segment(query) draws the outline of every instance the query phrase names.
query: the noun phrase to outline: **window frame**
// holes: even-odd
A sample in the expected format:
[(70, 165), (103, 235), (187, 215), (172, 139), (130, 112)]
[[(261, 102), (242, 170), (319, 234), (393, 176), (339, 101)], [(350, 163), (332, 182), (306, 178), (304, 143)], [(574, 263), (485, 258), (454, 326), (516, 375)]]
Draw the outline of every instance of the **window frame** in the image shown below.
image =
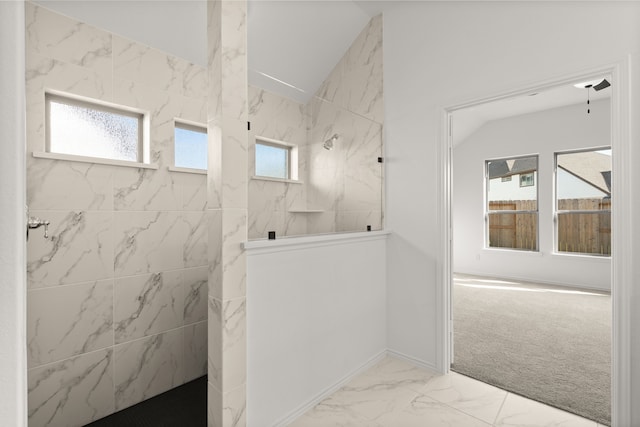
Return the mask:
[(595, 152), (605, 150), (611, 150), (612, 146), (603, 146), (599, 147), (587, 148), (554, 152), (553, 195), (553, 250), (554, 254), (562, 256), (594, 257), (597, 258), (611, 258), (611, 254), (605, 254), (578, 252), (560, 251), (559, 244), (560, 235), (559, 230), (559, 216), (563, 214), (586, 214), (593, 215), (605, 213), (612, 215), (612, 209), (596, 210), (583, 210), (579, 209), (573, 210), (560, 210), (558, 207), (559, 203), (558, 194), (558, 156), (570, 154), (590, 152)]
[(202, 169), (200, 168), (193, 168), (182, 166), (176, 165), (176, 147), (175, 132), (176, 128), (177, 128), (194, 132), (203, 133), (207, 136), (207, 158), (209, 154), (208, 147), (208, 129), (207, 125), (202, 124), (181, 119), (175, 117), (174, 121), (174, 125), (173, 158), (173, 169), (191, 169), (201, 171), (208, 171), (208, 166)]
[[(54, 155), (58, 155), (84, 157), (89, 157), (102, 160), (121, 162), (130, 162), (144, 164), (148, 164), (148, 153), (146, 149), (146, 135), (148, 135), (148, 115), (138, 110), (106, 103), (91, 99), (79, 97), (67, 94), (50, 91), (45, 91), (45, 152)], [(88, 156), (83, 154), (71, 153), (62, 153), (51, 150), (51, 110), (50, 106), (52, 101), (57, 103), (100, 111), (122, 116), (131, 117), (137, 119), (138, 125), (138, 133), (136, 150), (136, 160), (132, 160), (118, 159), (110, 157)]]
[[(298, 181), (298, 146), (294, 144), (270, 138), (259, 136), (255, 136), (254, 153), (254, 177), (258, 179), (262, 179), (284, 181)], [(274, 177), (273, 176), (257, 175), (257, 169), (258, 165), (255, 147), (258, 145), (262, 145), (286, 150), (287, 155), (286, 158), (287, 163), (286, 168), (286, 178)]]
[[(484, 250), (498, 250), (531, 253), (540, 253), (540, 219), (539, 210), (540, 190), (539, 186), (535, 184), (535, 174), (539, 174), (540, 158), (540, 154), (528, 154), (523, 155), (486, 159), (484, 165), (484, 201), (483, 205), (484, 219)], [(536, 157), (536, 171), (524, 173), (532, 173), (534, 177), (534, 184), (536, 188), (536, 210), (525, 210), (521, 209), (515, 210), (489, 210), (490, 203), (489, 199), (490, 181), (489, 163), (493, 162), (522, 159)], [(534, 250), (523, 248), (512, 248), (506, 247), (490, 246), (490, 215), (496, 215), (499, 214), (534, 214), (536, 219), (536, 249)], [(520, 176), (517, 183), (520, 184)], [(511, 182), (505, 180), (500, 182)], [(519, 184), (517, 188), (522, 188)]]

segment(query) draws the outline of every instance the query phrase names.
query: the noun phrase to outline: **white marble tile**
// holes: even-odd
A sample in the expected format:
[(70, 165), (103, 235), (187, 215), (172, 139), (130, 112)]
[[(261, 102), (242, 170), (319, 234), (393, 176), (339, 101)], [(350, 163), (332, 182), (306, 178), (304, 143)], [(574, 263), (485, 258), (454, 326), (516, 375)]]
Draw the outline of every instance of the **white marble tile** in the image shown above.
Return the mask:
[(61, 286), (30, 290), (27, 295), (27, 351), (29, 368), (64, 359), (113, 345), (113, 280), (106, 280), (75, 285)]
[(116, 410), (120, 410), (161, 393), (182, 384), (184, 379), (183, 332), (181, 328), (171, 331), (123, 344), (117, 345), (114, 352), (115, 374), (115, 396)]
[(335, 230), (339, 232), (358, 231), (366, 231), (369, 224), (372, 230), (382, 230), (382, 213), (379, 211), (341, 211), (336, 216), (336, 221)]
[[(44, 93), (42, 87), (36, 87), (34, 92), (33, 86), (40, 86), (32, 81), (27, 83), (26, 104), (26, 147), (28, 155), (34, 151), (41, 152), (45, 151), (46, 144), (45, 141), (45, 112)], [(27, 167), (36, 160), (27, 155)]]
[[(205, 100), (208, 88), (208, 79), (206, 67), (186, 62), (182, 75), (182, 92), (186, 97), (195, 98), (201, 98)], [(201, 121), (207, 121), (206, 112), (206, 106), (205, 108), (205, 114), (201, 119)]]
[(224, 426), (233, 427), (240, 427), (246, 425), (246, 392), (244, 386), (239, 387), (227, 393), (222, 393), (212, 384), (208, 382), (208, 418), (207, 425), (210, 427), (220, 427)]
[(115, 237), (115, 257), (114, 262), (115, 276), (119, 277), (158, 271), (178, 269), (183, 267), (183, 257), (186, 228), (179, 212), (135, 212), (115, 212), (113, 233)]
[[(304, 106), (291, 100), (249, 85), (248, 91), (249, 97), (248, 103), (249, 105), (249, 119), (251, 123), (251, 130), (250, 135), (255, 136), (260, 136), (299, 145), (306, 145), (306, 119)], [(249, 141), (253, 142), (253, 138)]]
[(244, 384), (232, 390), (224, 393), (223, 392), (222, 401), (222, 418), (223, 426), (236, 427), (242, 427), (246, 425), (246, 390)]
[(312, 411), (306, 413), (286, 426), (291, 427), (360, 427), (364, 426), (369, 427), (383, 427), (382, 425), (368, 419), (340, 405), (327, 406), (316, 406)]
[(35, 210), (113, 210), (113, 179), (114, 167), (94, 164), (43, 159), (28, 158), (27, 183), (27, 203), (30, 209)]
[(257, 179), (251, 179), (248, 183), (249, 197), (248, 206), (251, 211), (260, 212), (264, 212), (283, 211), (285, 208), (285, 197), (287, 193), (287, 186), (296, 184), (289, 184), (281, 182), (276, 182)]
[(420, 392), (427, 397), (452, 407), (475, 417), (490, 424), (493, 424), (508, 392), (459, 374), (452, 372), (449, 374), (432, 378)]
[(112, 57), (112, 39), (111, 34), (42, 7), (37, 6), (32, 3), (25, 3), (27, 49), (47, 57), (84, 67), (100, 70), (110, 69)]
[(289, 183), (287, 183), (285, 188), (284, 199), (284, 207), (286, 211), (297, 210), (303, 210), (307, 208), (307, 195), (306, 186), (304, 185)]
[(176, 117), (176, 108), (180, 103), (180, 95), (174, 93), (163, 91), (152, 86), (124, 78), (114, 80), (113, 94), (114, 102), (144, 111), (149, 113), (152, 120), (151, 135), (151, 144), (153, 149), (158, 144), (154, 132), (158, 126), (162, 126), (167, 125), (172, 126), (174, 117)]
[(161, 91), (182, 94), (189, 93), (192, 97), (198, 89), (205, 89), (205, 70), (196, 66), (183, 59), (169, 55), (163, 52), (128, 39), (113, 35), (114, 79), (119, 80), (124, 79), (147, 85)]
[(115, 173), (113, 195), (115, 210), (132, 210), (136, 211), (145, 210), (179, 210), (182, 205), (181, 195), (173, 174), (165, 169), (153, 170), (154, 169), (119, 168)]
[(222, 298), (222, 244), (223, 235), (222, 228), (222, 210), (207, 210), (206, 215), (208, 226), (208, 274), (209, 296), (219, 299)]
[(206, 266), (208, 259), (207, 244), (208, 246), (208, 224), (205, 212), (182, 212), (182, 219), (185, 224), (184, 246), (183, 257), (183, 266), (189, 268), (189, 267)]
[(222, 259), (221, 257), (223, 276), (222, 291), (223, 299), (243, 297), (246, 295), (246, 256), (242, 244), (247, 238), (247, 211), (244, 209), (225, 209), (222, 214)]
[(115, 280), (114, 305), (114, 318), (115, 340), (116, 344), (125, 342), (166, 331), (183, 325), (184, 297), (182, 278), (182, 271), (171, 271), (167, 272), (119, 278)]
[(104, 279), (113, 276), (113, 250), (114, 246), (112, 228), (113, 224), (111, 212), (85, 211), (42, 211), (32, 210), (29, 215), (50, 221), (48, 239), (43, 239), (43, 228), (31, 230), (27, 248), (27, 270), (28, 284), (30, 288), (35, 288)]
[(248, 147), (247, 126), (246, 121), (232, 120), (225, 120), (222, 126), (221, 157), (223, 161), (221, 166), (222, 170), (221, 180), (222, 204), (223, 208), (247, 208), (248, 198), (248, 177), (247, 173), (248, 167)]
[(223, 427), (222, 416), (222, 395), (220, 391), (216, 388), (215, 388), (211, 382), (208, 382), (207, 387), (207, 427)]
[(410, 403), (407, 407), (385, 414), (375, 420), (383, 426), (424, 427), (422, 426), (437, 427), (491, 427), (491, 425), (448, 406), (421, 395), (417, 395)]
[(222, 131), (219, 122), (210, 121), (207, 128), (208, 136), (208, 161), (207, 184), (207, 209), (218, 209), (222, 207), (222, 170), (223, 166), (222, 157)]
[(436, 373), (415, 366), (402, 360), (388, 356), (369, 369), (352, 380), (348, 385), (356, 387), (374, 387), (387, 389), (398, 388), (406, 388), (416, 392), (420, 391)]
[(277, 235), (284, 235), (284, 211), (288, 185), (293, 185), (285, 183), (251, 179), (249, 182), (249, 203), (248, 233), (250, 239), (267, 238), (267, 231), (276, 231)]
[(285, 216), (285, 221), (284, 226), (283, 235), (288, 236), (298, 236), (307, 234), (308, 230), (308, 215), (316, 215), (316, 213), (311, 214), (301, 213), (286, 213)]
[(174, 177), (174, 181), (177, 186), (182, 197), (182, 205), (181, 209), (185, 211), (203, 211), (206, 209), (207, 199), (207, 179), (206, 175), (180, 173), (176, 173)]
[(343, 80), (341, 101), (341, 105), (351, 111), (380, 123), (383, 123), (383, 68), (382, 45), (382, 16), (377, 16), (372, 19), (354, 42), (343, 59)]
[(498, 427), (596, 427), (597, 423), (569, 413), (520, 396), (509, 393), (499, 413), (494, 425)]
[(83, 425), (112, 413), (115, 409), (113, 389), (114, 385), (113, 376), (113, 349), (105, 349), (29, 370), (28, 375), (28, 414), (30, 427), (55, 427)]
[(222, 389), (223, 385), (223, 303), (218, 299), (211, 296), (208, 299), (208, 315), (207, 319), (208, 323), (208, 371), (208, 381), (218, 391)]
[(182, 270), (183, 280), (184, 304), (183, 314), (185, 326), (186, 325), (207, 320), (208, 281), (208, 266)]
[(207, 104), (207, 122), (220, 120), (222, 116), (222, 86), (221, 82), (222, 70), (222, 27), (221, 8), (223, 3), (219, 1), (207, 2), (207, 75), (208, 79)]
[(185, 377), (184, 381), (187, 382), (207, 374), (207, 322), (206, 321), (184, 326), (184, 373)]
[[(407, 388), (399, 387), (384, 383), (373, 383), (361, 384), (353, 381), (348, 384), (317, 405), (313, 410), (315, 412), (333, 412), (342, 408), (342, 411), (349, 413), (351, 411), (361, 417), (373, 422), (386, 414), (399, 411), (407, 407), (412, 400), (418, 393)], [(347, 412), (344, 408), (348, 408)]]
[(26, 59), (26, 77), (27, 93), (38, 94), (44, 98), (44, 89), (61, 91), (91, 98), (108, 101), (112, 101), (113, 85), (110, 76), (91, 69), (53, 59), (31, 52), (27, 52)]
[(221, 45), (222, 65), (221, 69), (222, 75), (222, 106), (225, 118), (241, 121), (246, 125), (247, 117), (247, 62), (246, 58), (247, 16), (247, 7), (246, 2), (222, 2), (221, 11), (223, 18), (221, 22), (221, 30), (222, 34)]
[(248, 228), (248, 239), (259, 239), (268, 237), (268, 231), (275, 231), (277, 236), (281, 236), (285, 235), (285, 215), (284, 211), (262, 211), (251, 209), (249, 209)]
[(315, 94), (316, 97), (329, 102), (337, 102), (340, 100), (343, 83), (343, 75), (344, 59), (341, 59), (331, 72), (323, 82), (318, 90)]
[(230, 390), (240, 386), (246, 382), (246, 301), (243, 297), (222, 302), (213, 298), (209, 298), (209, 310), (208, 317), (209, 323), (208, 344), (209, 348), (208, 357), (208, 370), (209, 380), (217, 389)]
[(307, 218), (307, 233), (312, 234), (330, 233), (336, 231), (337, 216), (335, 211), (326, 211), (326, 212), (310, 214)]

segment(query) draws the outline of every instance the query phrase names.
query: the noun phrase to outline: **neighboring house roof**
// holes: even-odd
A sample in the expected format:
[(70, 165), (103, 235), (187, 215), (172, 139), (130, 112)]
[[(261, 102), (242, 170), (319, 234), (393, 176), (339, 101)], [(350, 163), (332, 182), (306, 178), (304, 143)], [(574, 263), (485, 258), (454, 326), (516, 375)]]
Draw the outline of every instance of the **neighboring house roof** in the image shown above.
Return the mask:
[(537, 157), (527, 157), (523, 158), (504, 160), (490, 161), (488, 166), (490, 179), (509, 176), (537, 171)]
[(578, 178), (609, 195), (611, 194), (611, 156), (602, 153), (591, 151), (592, 152), (572, 153), (569, 155), (562, 155), (558, 156), (558, 166)]
[[(590, 185), (600, 190), (610, 196), (611, 192), (611, 156), (595, 151), (583, 152), (571, 153), (571, 155), (562, 155), (558, 156), (558, 166), (564, 170)], [(537, 157), (527, 157), (516, 159), (490, 161), (488, 166), (489, 178), (491, 179), (532, 172), (537, 170)]]

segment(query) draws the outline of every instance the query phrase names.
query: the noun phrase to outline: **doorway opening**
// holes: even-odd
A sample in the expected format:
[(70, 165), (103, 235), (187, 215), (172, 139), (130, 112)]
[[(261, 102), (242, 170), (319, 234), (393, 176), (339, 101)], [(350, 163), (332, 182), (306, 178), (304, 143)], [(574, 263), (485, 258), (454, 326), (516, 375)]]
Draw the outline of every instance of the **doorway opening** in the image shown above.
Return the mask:
[[(464, 245), (466, 250), (471, 253), (469, 265), (485, 263), (490, 265), (502, 257), (502, 265), (507, 267), (491, 274), (482, 269), (467, 267), (463, 272), (485, 277), (479, 280), (496, 279), (525, 279), (532, 276), (525, 273), (518, 274), (516, 258), (529, 258), (529, 264), (534, 265), (551, 258), (557, 264), (570, 258), (591, 260), (593, 264), (600, 264), (600, 278), (609, 285), (609, 289), (600, 288), (592, 282), (573, 282), (570, 270), (564, 271), (557, 279), (534, 279), (552, 294), (562, 290), (548, 286), (549, 284), (562, 285), (569, 291), (577, 290), (569, 286), (579, 286), (584, 294), (606, 295), (609, 290), (613, 298), (608, 305), (611, 312), (604, 317), (614, 322), (608, 328), (610, 344), (605, 353), (612, 349), (611, 368), (606, 370), (611, 374), (612, 395), (617, 398), (612, 400), (614, 426), (617, 414), (625, 414), (627, 394), (619, 391), (625, 387), (619, 380), (620, 369), (626, 369), (626, 363), (620, 366), (620, 358), (624, 361), (625, 357), (620, 355), (620, 347), (625, 347), (625, 341), (617, 331), (624, 330), (624, 325), (628, 320), (616, 315), (616, 308), (625, 302), (620, 301), (621, 295), (627, 293), (626, 285), (615, 279), (620, 276), (620, 261), (608, 260), (578, 249), (578, 254), (569, 253), (558, 241), (558, 216), (562, 213), (557, 210), (558, 203), (555, 198), (558, 193), (557, 184), (561, 179), (556, 175), (557, 154), (573, 151), (579, 152), (588, 150), (587, 145), (550, 149), (550, 155), (536, 172), (533, 181), (545, 186), (547, 194), (539, 200), (539, 220), (551, 223), (537, 229), (535, 234), (538, 240), (530, 253), (521, 252), (522, 247), (505, 249), (492, 247), (489, 235), (488, 212), (484, 211), (486, 199), (485, 182), (486, 163), (480, 161), (480, 165), (470, 166), (456, 162), (456, 136), (460, 136), (456, 115), (462, 112), (469, 113), (473, 109), (480, 110), (487, 105), (501, 103), (509, 105), (512, 111), (518, 111), (518, 99), (542, 101), (544, 93), (552, 94), (569, 85), (577, 92), (584, 96), (583, 102), (569, 104), (580, 110), (586, 119), (591, 119), (596, 107), (600, 108), (609, 101), (593, 98), (594, 92), (585, 93), (572, 85), (591, 79), (598, 79), (604, 76), (609, 77), (612, 84), (622, 82), (618, 67), (613, 67), (557, 80), (553, 82), (526, 88), (499, 96), (490, 97), (445, 109), (443, 117), (443, 150), (441, 151), (443, 163), (442, 175), (443, 209), (441, 213), (443, 225), (443, 254), (441, 275), (443, 286), (441, 297), (442, 332), (441, 341), (443, 345), (441, 356), (443, 371), (448, 371), (453, 366), (455, 371), (457, 353), (454, 347), (455, 335), (454, 296), (454, 273), (458, 271), (456, 260), (456, 251), (460, 245), (456, 243), (456, 233), (467, 230), (457, 230), (455, 204), (459, 195), (457, 191), (461, 184), (456, 184), (455, 174), (458, 169), (473, 169), (479, 176), (481, 191), (471, 196), (479, 206), (480, 232), (481, 246)], [(628, 149), (622, 142), (620, 133), (622, 110), (620, 106), (621, 89), (614, 84), (611, 88), (611, 108), (605, 107), (610, 126), (606, 140), (591, 147), (601, 149), (611, 147), (614, 154), (612, 164), (620, 165), (616, 158)], [(478, 156), (484, 156), (485, 161), (535, 154), (540, 151), (538, 144), (530, 143), (529, 149), (517, 151), (513, 145), (504, 154), (478, 146), (468, 149)], [(508, 120), (503, 118), (502, 122), (523, 120), (526, 115), (542, 115), (551, 108), (547, 107), (512, 114)], [(491, 126), (481, 126), (489, 121), (496, 122), (500, 120), (496, 117), (492, 118), (488, 116), (477, 118), (477, 123), (472, 123), (472, 133), (480, 127), (487, 128)], [(611, 181), (619, 184), (628, 172), (622, 168), (616, 168), (616, 176)], [(566, 102), (550, 107), (559, 110), (569, 110)], [(463, 181), (464, 185), (470, 188), (474, 186), (473, 182)], [(625, 192), (618, 193), (616, 187), (616, 197), (623, 198)], [(615, 225), (608, 230), (615, 234)], [(622, 185), (621, 190), (626, 191), (626, 186)], [(550, 126), (552, 132), (557, 125)], [(518, 184), (523, 184), (518, 176)], [(532, 182), (524, 180), (525, 185)], [(625, 242), (617, 241), (620, 246)], [(616, 216), (615, 209), (611, 215)], [(460, 234), (467, 236), (466, 231)], [(617, 200), (614, 205), (619, 206)], [(516, 162), (510, 162), (511, 166)]]

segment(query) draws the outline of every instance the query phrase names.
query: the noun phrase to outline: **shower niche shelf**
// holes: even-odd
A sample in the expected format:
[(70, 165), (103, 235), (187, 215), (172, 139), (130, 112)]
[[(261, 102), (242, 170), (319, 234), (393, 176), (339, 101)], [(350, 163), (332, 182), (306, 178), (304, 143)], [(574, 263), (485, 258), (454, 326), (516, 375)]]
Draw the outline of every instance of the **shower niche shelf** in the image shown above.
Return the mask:
[(325, 212), (324, 210), (288, 210), (289, 213), (320, 213)]

